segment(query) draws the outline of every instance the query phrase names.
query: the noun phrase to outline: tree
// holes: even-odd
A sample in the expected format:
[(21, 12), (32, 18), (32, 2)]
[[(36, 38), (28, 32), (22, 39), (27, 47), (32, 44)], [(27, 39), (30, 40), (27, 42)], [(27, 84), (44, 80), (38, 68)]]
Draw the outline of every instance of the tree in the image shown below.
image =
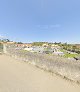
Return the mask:
[(24, 44), (21, 42), (16, 42), (19, 44)]
[(10, 40), (8, 39), (0, 39), (1, 42), (10, 42)]
[(33, 42), (32, 45), (35, 46), (42, 46), (42, 45), (47, 43), (48, 45), (48, 42)]

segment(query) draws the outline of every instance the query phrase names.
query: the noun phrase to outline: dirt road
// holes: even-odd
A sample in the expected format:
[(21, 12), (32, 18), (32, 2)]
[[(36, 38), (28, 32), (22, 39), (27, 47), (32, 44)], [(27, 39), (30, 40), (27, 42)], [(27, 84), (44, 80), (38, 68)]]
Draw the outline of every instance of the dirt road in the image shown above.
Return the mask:
[(53, 75), (40, 69), (35, 67), (35, 66), (28, 64), (27, 63), (16, 60), (8, 56), (2, 55), (0, 55), (0, 92), (80, 92), (80, 85), (78, 85), (75, 83), (73, 83), (64, 79), (63, 79), (58, 76), (57, 77), (54, 73)]

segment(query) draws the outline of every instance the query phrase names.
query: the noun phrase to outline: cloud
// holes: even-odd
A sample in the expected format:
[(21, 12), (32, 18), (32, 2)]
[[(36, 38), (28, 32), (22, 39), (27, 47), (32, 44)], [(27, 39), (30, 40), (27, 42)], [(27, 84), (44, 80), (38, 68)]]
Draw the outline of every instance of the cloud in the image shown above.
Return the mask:
[(52, 29), (61, 27), (61, 25), (57, 24), (53, 25), (37, 25), (37, 28), (44, 29)]
[(3, 39), (7, 37), (4, 36), (0, 35), (0, 39)]

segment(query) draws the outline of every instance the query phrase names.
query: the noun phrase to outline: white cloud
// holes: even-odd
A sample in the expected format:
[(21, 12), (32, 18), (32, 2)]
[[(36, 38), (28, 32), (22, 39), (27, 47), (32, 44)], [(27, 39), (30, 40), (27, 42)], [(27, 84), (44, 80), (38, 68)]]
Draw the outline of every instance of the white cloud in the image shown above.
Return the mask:
[(54, 24), (56, 25), (37, 25), (38, 28), (47, 29), (58, 28), (62, 26), (58, 24)]
[(2, 39), (7, 38), (5, 36), (1, 35), (0, 34), (0, 39)]

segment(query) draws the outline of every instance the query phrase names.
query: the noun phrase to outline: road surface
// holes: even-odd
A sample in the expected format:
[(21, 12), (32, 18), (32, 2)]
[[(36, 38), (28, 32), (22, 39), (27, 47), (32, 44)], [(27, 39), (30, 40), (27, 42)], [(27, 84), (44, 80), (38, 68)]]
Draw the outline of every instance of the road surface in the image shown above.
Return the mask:
[(32, 65), (28, 64), (24, 62), (22, 62), (18, 60), (16, 60), (8, 56), (4, 55), (0, 55), (0, 92), (80, 92), (80, 85), (78, 85), (75, 83), (70, 82), (70, 81), (63, 79), (58, 76), (57, 77), (54, 73), (53, 75), (50, 73), (44, 71)]

